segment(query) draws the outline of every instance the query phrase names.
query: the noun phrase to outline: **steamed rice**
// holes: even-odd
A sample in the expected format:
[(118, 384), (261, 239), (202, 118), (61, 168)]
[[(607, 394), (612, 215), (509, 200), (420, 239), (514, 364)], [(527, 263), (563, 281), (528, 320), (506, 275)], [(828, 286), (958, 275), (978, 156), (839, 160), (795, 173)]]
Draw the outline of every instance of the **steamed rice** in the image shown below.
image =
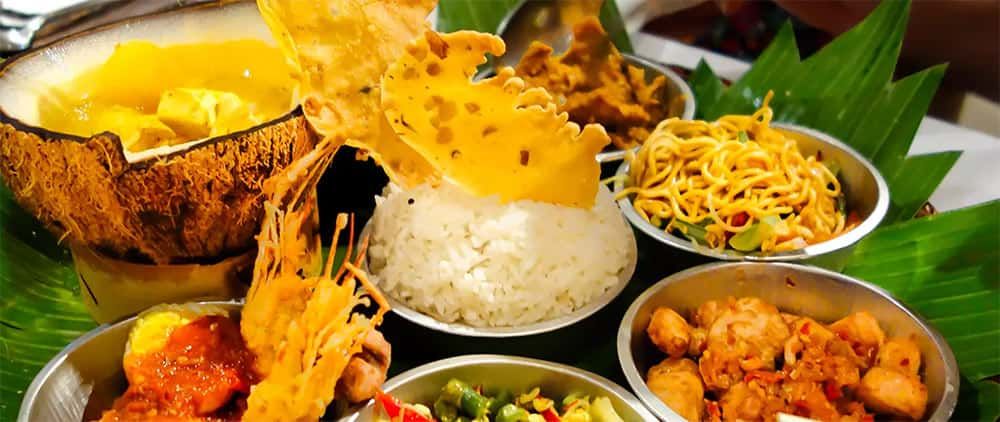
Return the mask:
[(634, 240), (609, 191), (602, 185), (593, 209), (587, 210), (525, 200), (502, 204), (497, 197), (476, 197), (446, 182), (438, 186), (422, 185), (406, 192), (391, 184), (382, 196), (377, 197), (369, 259), (371, 273), (386, 294), (414, 309), (445, 322), (458, 322), (474, 326), (520, 326), (563, 316), (586, 305), (618, 283), (620, 275), (629, 263)]

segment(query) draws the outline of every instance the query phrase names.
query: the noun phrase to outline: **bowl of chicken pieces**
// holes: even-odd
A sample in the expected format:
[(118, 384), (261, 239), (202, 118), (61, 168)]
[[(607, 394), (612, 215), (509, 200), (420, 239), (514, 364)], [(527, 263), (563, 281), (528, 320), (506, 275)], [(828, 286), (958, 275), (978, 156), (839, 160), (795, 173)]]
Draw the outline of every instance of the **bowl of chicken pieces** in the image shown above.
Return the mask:
[(631, 389), (660, 420), (718, 421), (723, 420), (812, 420), (860, 421), (891, 420), (948, 421), (958, 400), (959, 372), (952, 350), (935, 328), (879, 287), (827, 270), (793, 263), (709, 263), (673, 275), (648, 288), (628, 309), (617, 334), (618, 358)]

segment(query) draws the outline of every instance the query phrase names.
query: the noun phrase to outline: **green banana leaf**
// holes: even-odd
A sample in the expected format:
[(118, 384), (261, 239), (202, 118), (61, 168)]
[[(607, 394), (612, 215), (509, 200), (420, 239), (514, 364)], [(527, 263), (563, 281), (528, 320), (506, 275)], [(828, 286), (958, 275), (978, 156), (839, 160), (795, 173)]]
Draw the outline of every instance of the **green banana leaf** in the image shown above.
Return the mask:
[(453, 32), (459, 30), (474, 30), (482, 32), (495, 33), (506, 14), (518, 4), (521, 0), (444, 0), (438, 2), (438, 13), (436, 25), (436, 30), (443, 32)]
[[(981, 380), (1000, 373), (1000, 306), (1000, 279), (1000, 262), (997, 258), (1000, 242), (1000, 201), (994, 201), (957, 212), (945, 213), (885, 227), (865, 240), (854, 252), (855, 257), (843, 272), (856, 277), (874, 281), (919, 312), (935, 326), (949, 341), (963, 374), (973, 380)], [(905, 267), (905, 272), (887, 271)]]
[(973, 421), (994, 422), (1000, 419), (1000, 383), (993, 381), (985, 381), (973, 382), (963, 377), (960, 387), (959, 402), (951, 420), (960, 421)]
[(924, 317), (945, 337), (953, 351), (963, 377), (955, 420), (996, 420), (1000, 415), (1000, 390), (997, 383), (988, 379), (1000, 373), (1000, 256), (1000, 200), (968, 208), (882, 227), (858, 245), (845, 273), (880, 285)]
[(58, 246), (56, 240), (31, 216), (18, 207), (8, 189), (0, 186), (0, 421), (15, 420), (24, 391), (37, 373), (47, 361), (75, 338), (96, 326), (79, 298), (79, 286), (68, 251)]

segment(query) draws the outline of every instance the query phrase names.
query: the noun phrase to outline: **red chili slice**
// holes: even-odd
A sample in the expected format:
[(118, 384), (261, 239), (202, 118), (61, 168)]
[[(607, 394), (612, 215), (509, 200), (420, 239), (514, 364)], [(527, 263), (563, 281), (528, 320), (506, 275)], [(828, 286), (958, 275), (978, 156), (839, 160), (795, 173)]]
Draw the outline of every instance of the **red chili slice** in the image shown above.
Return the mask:
[(376, 396), (377, 401), (381, 404), (387, 415), (391, 418), (397, 417), (400, 413), (401, 407), (398, 400), (391, 396), (377, 391)]
[(402, 422), (435, 422), (435, 420), (410, 409), (402, 408), (403, 415)]
[(435, 419), (428, 417), (413, 410), (403, 407), (398, 399), (382, 392), (376, 392), (376, 401), (381, 404), (387, 415), (393, 421), (402, 414), (401, 422), (436, 422)]
[(784, 378), (784, 374), (780, 372), (756, 371), (751, 371), (745, 375), (744, 382), (749, 382), (753, 380), (759, 380), (766, 383), (775, 383), (780, 381)]
[(555, 409), (551, 408), (546, 409), (542, 414), (546, 422), (560, 422), (561, 418), (558, 415), (554, 410)]
[(745, 225), (749, 219), (749, 215), (745, 212), (741, 212), (741, 213), (734, 215), (732, 219), (731, 225), (737, 227), (741, 227)]
[(564, 406), (563, 407), (562, 411), (564, 414), (567, 413), (578, 405), (580, 402), (579, 400), (575, 400)]
[(711, 400), (705, 399), (704, 402), (707, 415), (706, 422), (722, 422), (721, 411), (717, 402)]
[(792, 403), (795, 408), (794, 413), (797, 416), (801, 416), (808, 417), (810, 412), (809, 413), (809, 408), (808, 404), (805, 400), (796, 400)]
[(825, 394), (828, 400), (836, 400), (842, 397), (843, 394), (839, 386), (835, 383), (831, 381), (827, 381), (824, 385)]

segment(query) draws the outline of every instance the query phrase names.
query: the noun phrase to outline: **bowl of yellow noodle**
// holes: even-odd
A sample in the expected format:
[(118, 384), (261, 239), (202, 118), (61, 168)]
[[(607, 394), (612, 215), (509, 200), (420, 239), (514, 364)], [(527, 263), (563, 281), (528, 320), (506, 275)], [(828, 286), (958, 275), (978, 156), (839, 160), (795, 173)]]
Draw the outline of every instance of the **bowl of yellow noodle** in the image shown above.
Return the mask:
[(878, 226), (889, 207), (888, 185), (872, 164), (848, 146), (828, 135), (805, 127), (774, 123), (769, 94), (760, 109), (751, 115), (726, 115), (713, 122), (671, 118), (660, 123), (633, 158), (623, 163), (614, 178), (614, 190), (621, 209), (631, 224), (654, 239), (669, 246), (715, 259), (758, 261), (808, 261), (825, 267), (839, 267), (853, 245)]

